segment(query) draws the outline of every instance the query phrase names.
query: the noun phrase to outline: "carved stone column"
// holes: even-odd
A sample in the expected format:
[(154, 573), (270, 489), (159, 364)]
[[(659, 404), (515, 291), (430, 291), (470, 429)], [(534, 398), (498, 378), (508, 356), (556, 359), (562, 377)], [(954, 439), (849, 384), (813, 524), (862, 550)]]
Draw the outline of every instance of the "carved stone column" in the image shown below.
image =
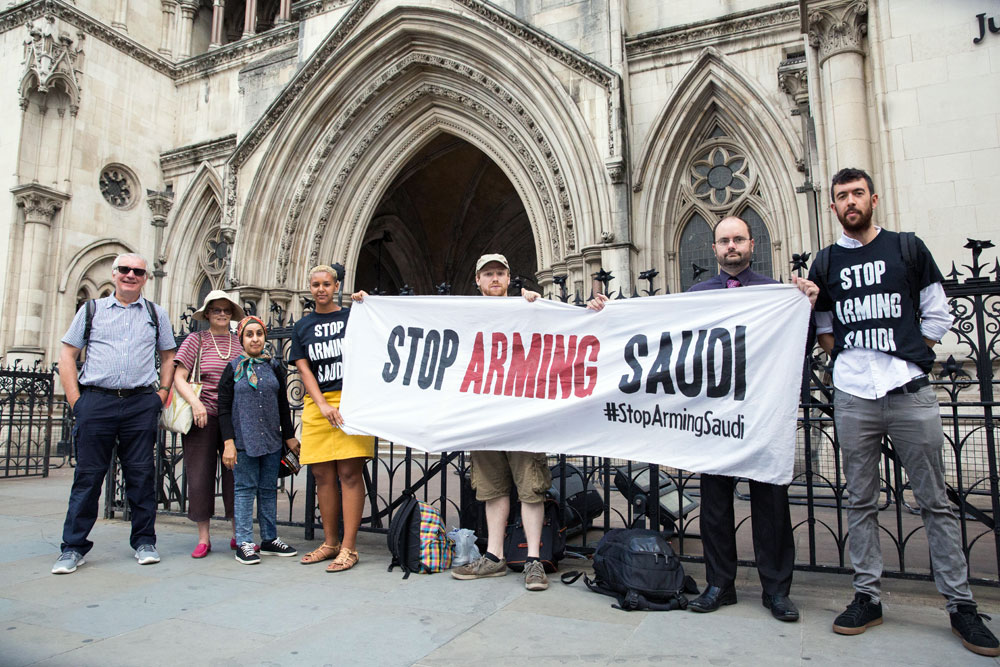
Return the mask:
[(171, 42), (173, 31), (172, 29), (175, 21), (176, 0), (161, 0), (162, 23), (161, 24), (161, 43), (158, 52), (163, 55), (169, 57), (172, 55)]
[(257, 4), (256, 0), (246, 0), (244, 29), (242, 36), (244, 38), (250, 37), (254, 35), (256, 30), (257, 14)]
[(125, 33), (128, 33), (127, 24), (127, 20), (128, 0), (116, 0), (116, 4), (114, 16), (112, 23), (112, 27)]
[(52, 320), (52, 313), (46, 298), (54, 281), (51, 234), (51, 228), (55, 214), (69, 200), (70, 195), (36, 183), (12, 187), (16, 205), (23, 210), (23, 240), (20, 254), (19, 287), (15, 310), (7, 312), (15, 312), (14, 345), (8, 351), (8, 356), (11, 360), (18, 358), (29, 365), (40, 359), (44, 361), (43, 336), (45, 332), (44, 325)]
[(178, 38), (178, 58), (185, 58), (191, 56), (191, 46), (194, 20), (198, 10), (198, 4), (197, 0), (180, 0), (179, 4), (180, 10), (180, 18)]
[(276, 25), (283, 25), (290, 22), (290, 12), (291, 0), (280, 0), (278, 15), (275, 22)]
[(223, 44), (224, 16), (225, 4), (225, 0), (214, 0), (213, 5), (213, 10), (211, 34), (209, 49), (213, 49), (217, 48)]
[(778, 67), (778, 84), (781, 90), (786, 93), (795, 105), (791, 113), (799, 116), (802, 141), (800, 157), (796, 161), (797, 168), (803, 175), (804, 181), (795, 191), (806, 196), (809, 222), (810, 247), (814, 250), (825, 244), (820, 227), (820, 186), (816, 181), (821, 178), (815, 128), (809, 96), (807, 58), (803, 55), (783, 60)]
[(152, 213), (151, 223), (155, 231), (155, 252), (153, 264), (154, 290), (154, 301), (159, 302), (162, 294), (162, 280), (167, 274), (163, 267), (167, 262), (167, 257), (163, 247), (163, 236), (167, 223), (167, 216), (173, 204), (173, 191), (162, 191), (147, 190), (147, 203)]
[(871, 170), (871, 163), (864, 65), (868, 4), (867, 0), (849, 0), (817, 6), (808, 14), (810, 46), (818, 49), (827, 151), (827, 160), (833, 171), (848, 166)]

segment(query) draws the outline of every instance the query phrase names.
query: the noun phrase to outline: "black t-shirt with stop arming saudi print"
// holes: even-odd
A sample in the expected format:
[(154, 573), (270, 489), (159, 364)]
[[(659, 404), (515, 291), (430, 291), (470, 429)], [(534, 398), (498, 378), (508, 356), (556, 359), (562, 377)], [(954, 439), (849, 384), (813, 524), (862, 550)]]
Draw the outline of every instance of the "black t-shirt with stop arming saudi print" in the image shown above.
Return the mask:
[(342, 346), (350, 311), (347, 307), (330, 313), (311, 313), (305, 316), (294, 325), (289, 359), (290, 363), (302, 358), (308, 360), (310, 368), (316, 379), (322, 392), (337, 391), (342, 390), (343, 367)]
[(929, 285), (944, 280), (931, 254), (922, 241), (916, 238), (916, 252), (909, 267), (902, 256), (899, 234), (883, 229), (870, 243), (857, 248), (847, 248), (837, 245), (831, 246), (829, 268), (826, 276), (819, 276), (815, 262), (808, 277), (820, 286), (820, 293), (815, 306), (816, 311), (833, 311), (834, 357), (845, 349), (856, 347), (878, 350), (914, 363), (925, 372), (929, 371), (934, 361), (934, 352), (925, 344), (919, 323), (919, 303), (914, 303), (914, 296)]

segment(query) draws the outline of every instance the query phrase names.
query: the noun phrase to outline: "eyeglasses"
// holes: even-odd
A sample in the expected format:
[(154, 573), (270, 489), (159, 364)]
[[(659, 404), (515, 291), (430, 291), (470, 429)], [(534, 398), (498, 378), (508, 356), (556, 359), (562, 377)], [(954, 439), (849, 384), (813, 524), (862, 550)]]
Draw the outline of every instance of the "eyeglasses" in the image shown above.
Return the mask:
[(143, 268), (132, 267), (126, 266), (118, 266), (114, 269), (121, 275), (127, 275), (130, 271), (137, 277), (142, 277), (146, 275), (147, 270)]
[(222, 314), (227, 315), (231, 315), (232, 313), (231, 309), (215, 307), (216, 308), (209, 308), (207, 313), (214, 315), (220, 315)]
[(718, 239), (715, 245), (728, 246), (731, 242), (738, 246), (745, 245), (750, 239), (743, 237), (735, 237), (731, 239), (727, 238)]

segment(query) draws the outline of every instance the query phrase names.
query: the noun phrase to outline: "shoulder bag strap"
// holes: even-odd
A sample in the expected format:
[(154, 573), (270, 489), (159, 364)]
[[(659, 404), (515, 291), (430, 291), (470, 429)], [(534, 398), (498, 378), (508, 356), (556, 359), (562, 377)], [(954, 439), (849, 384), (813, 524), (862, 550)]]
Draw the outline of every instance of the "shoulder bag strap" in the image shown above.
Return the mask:
[(93, 320), (95, 316), (97, 304), (97, 299), (91, 299), (86, 302), (85, 311), (85, 324), (83, 338), (83, 346), (86, 347), (88, 346), (92, 328)]
[[(193, 382), (201, 384), (201, 362), (203, 347), (204, 332), (199, 332), (198, 339), (198, 350), (196, 355), (193, 377)], [(209, 330), (208, 335), (212, 335)]]
[(160, 330), (160, 326), (158, 314), (156, 308), (156, 304), (147, 299), (145, 302), (147, 311), (151, 319), (154, 329), (155, 340), (153, 349), (158, 350)]

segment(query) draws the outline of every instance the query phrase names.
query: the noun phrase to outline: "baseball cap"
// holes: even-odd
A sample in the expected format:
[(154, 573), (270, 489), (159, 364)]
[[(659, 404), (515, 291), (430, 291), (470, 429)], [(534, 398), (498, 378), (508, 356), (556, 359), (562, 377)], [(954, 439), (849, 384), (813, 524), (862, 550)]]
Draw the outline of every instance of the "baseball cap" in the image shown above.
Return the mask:
[(477, 260), (476, 267), (476, 274), (487, 264), (491, 262), (497, 262), (503, 265), (509, 272), (510, 268), (509, 265), (504, 255), (500, 254), (484, 254)]

